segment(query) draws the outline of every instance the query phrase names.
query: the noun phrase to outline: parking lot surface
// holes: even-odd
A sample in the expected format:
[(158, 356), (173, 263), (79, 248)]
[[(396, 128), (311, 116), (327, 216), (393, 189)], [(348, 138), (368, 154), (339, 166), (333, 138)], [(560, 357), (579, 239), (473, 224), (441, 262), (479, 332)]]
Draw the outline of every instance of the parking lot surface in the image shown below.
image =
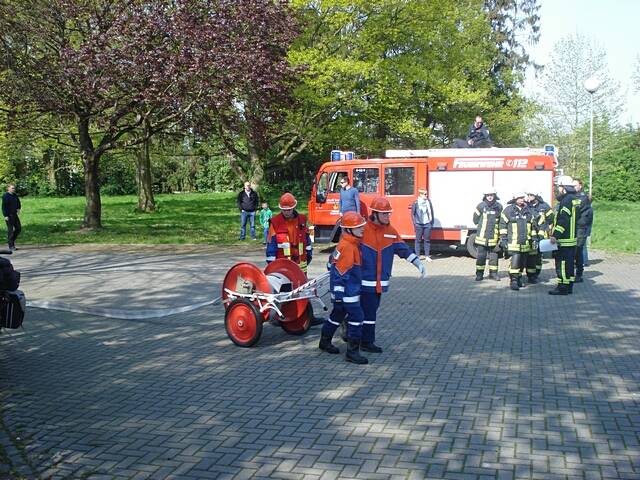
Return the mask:
[[(473, 259), (441, 251), (427, 267), (428, 278), (420, 280), (414, 267), (397, 258), (390, 291), (383, 296), (376, 333), (383, 354), (368, 354), (369, 366), (345, 363), (343, 355), (329, 355), (318, 350), (319, 327), (298, 338), (268, 324), (255, 348), (236, 348), (225, 334), (223, 306), (213, 304), (182, 314), (142, 319), (121, 319), (67, 311), (30, 308), (22, 330), (0, 332), (0, 478), (69, 479), (438, 479), (640, 479), (640, 259), (636, 256), (608, 256), (594, 252), (583, 282), (567, 297), (546, 295), (552, 285), (552, 263), (546, 262), (541, 283), (513, 293), (506, 282), (475, 282)], [(147, 251), (143, 249), (78, 252), (68, 248), (22, 249), (10, 259), (23, 274), (22, 287), (29, 300), (100, 310), (164, 310), (215, 299), (226, 270), (238, 260), (263, 261), (258, 250)], [(326, 254), (317, 253), (309, 276), (321, 274)]]

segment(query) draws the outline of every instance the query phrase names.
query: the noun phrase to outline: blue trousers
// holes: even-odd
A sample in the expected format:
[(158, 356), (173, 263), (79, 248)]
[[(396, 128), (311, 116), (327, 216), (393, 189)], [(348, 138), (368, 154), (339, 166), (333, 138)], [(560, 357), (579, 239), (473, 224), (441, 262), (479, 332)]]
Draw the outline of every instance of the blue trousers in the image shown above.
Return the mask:
[(240, 236), (240, 240), (244, 240), (246, 235), (246, 225), (248, 220), (250, 224), (250, 232), (251, 238), (255, 240), (256, 236), (255, 227), (255, 211), (251, 212), (241, 211), (241, 223)]
[(416, 255), (420, 255), (420, 244), (421, 240), (423, 241), (424, 255), (429, 257), (430, 253), (430, 248), (431, 224), (414, 224), (415, 235), (415, 239), (414, 250)]
[(360, 296), (362, 309), (364, 314), (364, 318), (362, 330), (362, 343), (375, 343), (375, 328), (377, 315), (377, 311), (379, 307), (381, 298), (381, 294), (373, 292), (361, 292)]
[(338, 326), (345, 320), (347, 323), (347, 337), (349, 340), (360, 341), (362, 337), (363, 312), (360, 304), (356, 303), (334, 303), (332, 311), (328, 319), (324, 322), (321, 333), (332, 338)]

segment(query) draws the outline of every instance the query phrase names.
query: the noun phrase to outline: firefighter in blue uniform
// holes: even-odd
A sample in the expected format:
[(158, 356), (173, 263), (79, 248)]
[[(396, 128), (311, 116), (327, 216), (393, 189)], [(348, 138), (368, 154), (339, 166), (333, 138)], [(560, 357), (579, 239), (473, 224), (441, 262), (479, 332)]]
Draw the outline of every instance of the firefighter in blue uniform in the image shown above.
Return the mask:
[(489, 187), (485, 189), (482, 201), (477, 206), (474, 212), (473, 221), (477, 228), (476, 233), (476, 237), (474, 243), (477, 249), (476, 270), (476, 281), (482, 281), (484, 276), (485, 268), (488, 257), (489, 269), (489, 279), (499, 281), (498, 270), (499, 230), (499, 225), (500, 217), (503, 207), (497, 200), (499, 200), (497, 193), (494, 187)]
[(367, 352), (380, 353), (383, 349), (375, 344), (375, 333), (376, 319), (382, 293), (387, 291), (392, 270), (394, 255), (398, 255), (411, 263), (419, 270), (421, 277), (425, 277), (425, 269), (419, 258), (400, 237), (397, 231), (390, 224), (391, 205), (385, 197), (375, 197), (370, 206), (371, 214), (365, 226), (361, 245), (362, 257), (362, 280), (361, 303), (364, 316), (361, 349)]
[(347, 342), (346, 361), (358, 364), (367, 364), (368, 360), (359, 353), (362, 334), (362, 323), (364, 317), (360, 302), (361, 280), (362, 282), (360, 245), (366, 221), (360, 214), (354, 211), (349, 211), (343, 215), (341, 224), (342, 232), (341, 238), (330, 258), (330, 289), (333, 308), (329, 318), (323, 324), (319, 345), (320, 349), (331, 354), (339, 354), (339, 349), (331, 343), (334, 333), (343, 321), (347, 321)]
[(557, 199), (559, 203), (550, 239), (551, 243), (557, 244), (558, 249), (555, 253), (555, 265), (558, 282), (557, 287), (547, 293), (553, 295), (567, 295), (573, 292), (573, 288), (575, 269), (575, 254), (577, 242), (577, 217), (581, 204), (581, 200), (575, 196), (576, 191), (571, 177), (565, 175), (558, 177), (558, 192)]

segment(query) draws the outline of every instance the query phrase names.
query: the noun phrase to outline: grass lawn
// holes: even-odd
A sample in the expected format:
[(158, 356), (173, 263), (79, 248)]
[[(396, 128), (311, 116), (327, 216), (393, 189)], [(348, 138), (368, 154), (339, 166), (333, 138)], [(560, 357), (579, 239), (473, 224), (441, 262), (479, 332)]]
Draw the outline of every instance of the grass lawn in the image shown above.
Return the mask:
[[(57, 198), (42, 198), (27, 197), (21, 198), (22, 206), (21, 220), (23, 227), (20, 242), (35, 244), (63, 244), (86, 243), (132, 244), (228, 244), (237, 241), (239, 230), (239, 214), (235, 202), (237, 193), (212, 193), (208, 194), (164, 194), (155, 196), (158, 209), (154, 214), (136, 212), (137, 196), (102, 196), (102, 216), (103, 230), (96, 232), (79, 229), (84, 215), (85, 197)], [(263, 232), (257, 227), (258, 233)]]
[[(43, 244), (99, 243), (118, 244), (230, 244), (237, 242), (239, 231), (239, 215), (235, 202), (237, 192), (224, 193), (196, 194), (165, 194), (156, 196), (158, 211), (154, 214), (139, 213), (135, 209), (138, 199), (134, 196), (103, 196), (102, 201), (104, 230), (97, 232), (89, 232), (79, 229), (83, 218), (85, 197), (57, 198), (45, 198), (25, 197), (21, 199), (23, 208), (21, 218), (23, 226), (20, 243)], [(592, 241), (592, 248), (618, 252), (640, 253), (640, 203), (624, 202), (601, 202), (594, 204), (594, 223)], [(261, 228), (257, 226), (257, 235), (261, 235)], [(306, 206), (306, 201), (301, 201), (300, 206)], [(272, 208), (278, 202), (270, 202)]]
[(640, 202), (611, 202), (601, 201), (594, 204), (594, 222), (592, 234), (592, 247), (596, 249), (640, 254)]

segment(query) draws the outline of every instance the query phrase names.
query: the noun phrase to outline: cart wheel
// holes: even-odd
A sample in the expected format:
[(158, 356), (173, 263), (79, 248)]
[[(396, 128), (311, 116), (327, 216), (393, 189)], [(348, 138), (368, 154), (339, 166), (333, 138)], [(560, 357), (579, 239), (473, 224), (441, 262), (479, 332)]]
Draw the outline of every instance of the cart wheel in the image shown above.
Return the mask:
[(262, 322), (262, 316), (259, 312), (258, 308), (250, 301), (243, 299), (235, 299), (228, 306), (225, 313), (225, 328), (228, 335), (234, 344), (243, 347), (251, 347), (258, 341), (261, 335), (263, 327)]
[(306, 309), (300, 317), (293, 321), (281, 322), (281, 326), (286, 333), (293, 335), (302, 335), (308, 331), (311, 325), (311, 321), (313, 316), (313, 311), (310, 303), (308, 303)]

